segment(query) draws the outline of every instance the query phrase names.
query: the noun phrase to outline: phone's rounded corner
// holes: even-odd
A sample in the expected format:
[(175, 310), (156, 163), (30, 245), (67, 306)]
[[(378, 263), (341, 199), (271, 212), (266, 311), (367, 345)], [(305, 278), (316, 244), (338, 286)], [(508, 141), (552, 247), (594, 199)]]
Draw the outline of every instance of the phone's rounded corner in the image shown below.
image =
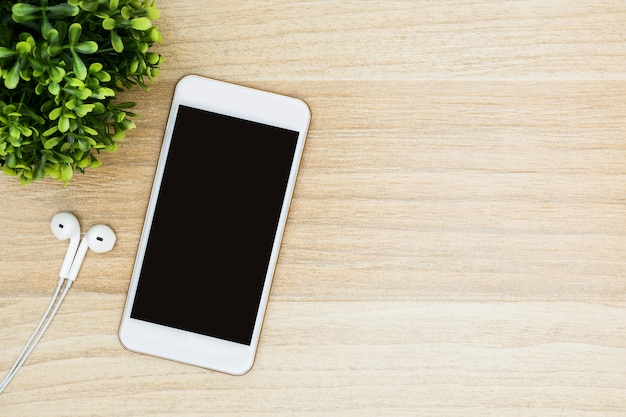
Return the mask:
[(119, 342), (123, 348), (128, 349), (127, 345), (126, 345), (124, 333), (122, 326), (119, 327), (117, 334), (117, 338)]
[(128, 344), (127, 338), (126, 327), (123, 321), (120, 325), (117, 333), (117, 337), (120, 344), (123, 348), (129, 351), (132, 351)]
[(196, 74), (190, 73), (191, 74), (186, 74), (184, 75), (180, 78), (179, 79), (177, 83), (178, 84), (186, 82), (189, 80), (191, 80), (199, 78), (200, 77)]
[(251, 354), (249, 350), (245, 355), (239, 357), (239, 359), (229, 363), (229, 364), (224, 363), (225, 366), (222, 368), (222, 372), (224, 372), (233, 376), (243, 376), (249, 373), (252, 369), (254, 365), (256, 357), (256, 352)]
[(312, 112), (311, 108), (308, 103), (304, 100), (300, 98), (294, 97), (295, 102), (302, 108), (302, 112), (306, 115), (306, 123), (308, 127), (312, 117)]
[(247, 374), (252, 370), (254, 363), (254, 359), (253, 359), (248, 363), (244, 364), (241, 368), (232, 370), (230, 373), (234, 376), (243, 376)]
[(195, 82), (197, 79), (201, 78), (199, 75), (195, 74), (187, 74), (179, 78), (179, 79), (176, 83), (175, 89), (180, 89), (186, 87), (187, 84)]

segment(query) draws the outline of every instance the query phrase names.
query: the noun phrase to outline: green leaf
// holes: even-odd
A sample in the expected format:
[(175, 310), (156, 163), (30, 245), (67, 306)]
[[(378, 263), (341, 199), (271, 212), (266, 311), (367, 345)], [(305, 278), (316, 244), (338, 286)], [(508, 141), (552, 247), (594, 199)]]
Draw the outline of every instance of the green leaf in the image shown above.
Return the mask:
[(146, 14), (147, 12), (147, 17), (152, 20), (156, 20), (160, 18), (160, 12), (158, 8), (154, 7), (147, 7), (145, 10)]
[(20, 74), (20, 78), (26, 81), (30, 81), (31, 79), (31, 68), (27, 67), (25, 67), (21, 69)]
[(105, 18), (102, 22), (102, 27), (106, 30), (111, 30), (115, 29), (116, 25), (116, 24), (115, 20), (109, 17), (110, 18)]
[(103, 70), (103, 66), (104, 65), (98, 62), (93, 62), (95, 63), (90, 64), (89, 69), (90, 70), (88, 70), (90, 74), (93, 73), (97, 73)]
[(49, 44), (57, 44), (59, 41), (59, 34), (58, 30), (54, 29), (52, 29), (47, 32), (46, 39), (47, 39)]
[(20, 125), (21, 126), (17, 126), (18, 131), (20, 132), (22, 136), (28, 137), (32, 136), (33, 132), (33, 130), (26, 126)]
[(10, 126), (9, 129), (10, 135), (10, 139), (11, 143), (15, 146), (19, 146), (21, 142), (22, 141), (18, 141), (14, 142), (15, 139), (20, 139), (21, 135), (21, 134), (18, 128), (14, 126)]
[(47, 49), (47, 53), (51, 56), (53, 57), (56, 56), (61, 53), (65, 49), (63, 46), (55, 45), (49, 45)]
[(49, 139), (44, 142), (44, 148), (47, 149), (51, 149), (58, 145), (62, 139), (62, 137), (58, 136)]
[(60, 132), (64, 133), (68, 131), (70, 127), (70, 122), (68, 118), (64, 116), (61, 116), (59, 119), (58, 124), (58, 128)]
[(83, 139), (79, 139), (78, 142), (78, 146), (81, 151), (86, 152), (90, 150), (92, 146), (90, 142), (87, 140)]
[(77, 88), (83, 88), (85, 85), (85, 83), (79, 79), (74, 77), (70, 78), (68, 77), (66, 80), (67, 83), (66, 86), (69, 86)]
[(63, 79), (66, 73), (64, 69), (60, 67), (56, 66), (52, 66), (48, 71), (49, 76), (52, 81), (58, 83), (60, 83)]
[(82, 100), (85, 100), (92, 96), (92, 91), (88, 88), (84, 88), (80, 89), (74, 89), (70, 91), (69, 92), (77, 97)]
[(81, 44), (76, 45), (74, 49), (78, 52), (85, 54), (91, 54), (95, 53), (98, 49), (98, 45), (96, 42), (92, 41), (86, 41), (84, 42), (79, 43)]
[(48, 116), (50, 120), (54, 120), (58, 119), (61, 115), (63, 111), (63, 109), (62, 107), (58, 107), (49, 112), (49, 116)]
[(90, 97), (99, 100), (103, 100), (108, 96), (114, 97), (115, 93), (111, 89), (103, 87), (104, 88), (99, 88), (92, 93)]
[(139, 18), (135, 18), (130, 20), (130, 25), (133, 29), (142, 31), (150, 29), (152, 26), (152, 22), (149, 18), (145, 17), (141, 17)]
[(11, 49), (4, 47), (0, 47), (0, 59), (1, 59), (17, 55), (19, 53)]
[(74, 73), (78, 79), (83, 80), (87, 77), (87, 69), (84, 63), (80, 57), (75, 53), (73, 53), (73, 69)]
[(121, 10), (121, 15), (125, 20), (131, 19), (133, 13), (133, 9), (132, 8), (128, 6), (124, 6)]
[(9, 168), (15, 168), (16, 164), (17, 166), (17, 161), (16, 157), (14, 153), (10, 153), (7, 157), (6, 164)]
[(31, 45), (27, 42), (23, 41), (16, 43), (16, 50), (19, 54), (20, 56), (28, 54), (31, 50)]
[(40, 11), (40, 7), (35, 6), (23, 3), (18, 3), (13, 5), (12, 10), (11, 8), (13, 16), (23, 17), (38, 13)]
[(92, 104), (84, 104), (75, 108), (74, 107), (74, 112), (78, 117), (82, 118), (84, 117), (93, 110), (95, 106)]
[(86, 133), (93, 136), (97, 136), (98, 134), (98, 132), (90, 127), (86, 125), (83, 125), (82, 128), (84, 131)]
[(135, 56), (131, 62), (129, 68), (129, 70), (130, 74), (134, 74), (136, 73), (139, 66), (139, 61)]
[(111, 34), (111, 40), (112, 46), (115, 51), (119, 53), (123, 52), (124, 48), (124, 43), (121, 38), (116, 31), (112, 31)]
[(41, 32), (44, 36), (44, 39), (47, 39), (47, 34), (51, 32), (53, 29), (53, 28), (48, 18), (44, 18), (41, 24)]
[(34, 180), (38, 181), (44, 178), (45, 174), (46, 162), (46, 155), (44, 154), (39, 162), (36, 167), (34, 172), (33, 179)]
[(47, 166), (45, 172), (48, 176), (54, 179), (58, 179), (60, 176), (60, 170), (59, 168), (60, 166), (58, 162), (51, 166)]
[(99, 101), (94, 103), (94, 109), (93, 113), (98, 114), (103, 114), (107, 109), (103, 103)]
[(29, 65), (33, 68), (33, 69), (41, 74), (43, 74), (45, 67), (41, 61), (37, 58), (31, 57), (33, 56), (29, 56), (27, 57)]
[(153, 43), (161, 43), (162, 41), (162, 37), (161, 33), (154, 27), (148, 31), (148, 40)]
[(74, 45), (77, 43), (82, 31), (82, 27), (80, 23), (73, 23), (70, 27), (68, 32), (69, 38), (71, 44)]
[(54, 125), (42, 133), (43, 138), (44, 137), (47, 137), (57, 132), (58, 130), (58, 126)]
[(126, 135), (126, 134), (124, 130), (117, 130), (113, 136), (112, 137), (113, 140), (116, 141), (120, 141), (124, 139)]
[(61, 179), (66, 183), (70, 181), (73, 175), (73, 170), (72, 166), (68, 164), (64, 164), (61, 168)]
[(48, 7), (47, 9), (50, 17), (56, 19), (62, 17), (77, 16), (80, 10), (79, 7), (65, 3), (66, 4), (61, 4), (53, 6)]
[(52, 96), (58, 96), (60, 92), (60, 84), (56, 82), (51, 82), (48, 86), (48, 90)]
[(146, 60), (149, 64), (153, 65), (157, 65), (159, 62), (161, 58), (161, 57), (159, 54), (155, 53), (147, 53), (146, 56)]
[(73, 98), (71, 99), (65, 103), (65, 107), (70, 110), (73, 110), (77, 105), (76, 98)]
[(116, 109), (131, 108), (135, 107), (136, 106), (136, 102), (121, 102), (123, 103), (119, 103), (114, 106)]
[(108, 82), (112, 79), (110, 74), (106, 72), (102, 71), (99, 71), (93, 74), (93, 76), (97, 79), (102, 82)]
[(80, 168), (85, 168), (89, 167), (91, 163), (90, 158), (85, 158), (81, 160), (77, 163), (77, 166)]
[(5, 87), (9, 89), (15, 89), (17, 86), (19, 82), (20, 77), (19, 75), (21, 68), (20, 61), (16, 62), (12, 68), (5, 77)]
[(136, 124), (131, 120), (127, 119), (124, 119), (121, 124), (124, 130), (136, 129)]
[(11, 176), (15, 176), (16, 174), (15, 170), (11, 169), (8, 165), (8, 160), (7, 163), (3, 168), (3, 172), (7, 175)]
[[(100, 5), (106, 2), (106, 0), (81, 0), (79, 1), (68, 1), (68, 3), (73, 4), (77, 3), (80, 7), (82, 10), (90, 12), (96, 12), (99, 6)], [(134, 2), (136, 0), (126, 0), (128, 1), (132, 1)], [(146, 0), (139, 0), (141, 2)]]

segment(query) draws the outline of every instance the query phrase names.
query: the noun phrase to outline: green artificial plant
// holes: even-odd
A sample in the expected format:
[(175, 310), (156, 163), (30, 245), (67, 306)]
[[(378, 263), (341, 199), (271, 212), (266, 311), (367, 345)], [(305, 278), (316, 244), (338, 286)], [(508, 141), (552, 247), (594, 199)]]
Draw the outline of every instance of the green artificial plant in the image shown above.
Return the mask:
[(116, 103), (116, 93), (128, 90), (135, 85), (148, 90), (147, 82), (158, 75), (163, 56), (149, 50), (153, 44), (161, 41), (161, 35), (154, 23), (160, 16), (154, 0), (32, 0), (12, 1), (0, 0), (0, 167), (6, 174), (15, 176), (24, 184), (50, 177), (67, 184), (75, 172), (101, 165), (96, 155), (102, 150), (114, 152), (128, 130), (136, 126), (130, 118), (138, 116), (128, 110), (136, 104), (132, 102)]

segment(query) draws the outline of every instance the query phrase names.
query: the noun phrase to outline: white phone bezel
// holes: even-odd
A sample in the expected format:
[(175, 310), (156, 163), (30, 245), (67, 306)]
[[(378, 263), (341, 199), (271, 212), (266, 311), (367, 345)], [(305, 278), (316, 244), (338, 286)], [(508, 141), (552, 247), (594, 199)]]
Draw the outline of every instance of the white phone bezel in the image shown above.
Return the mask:
[[(242, 375), (250, 370), (254, 362), (279, 250), (311, 115), (308, 105), (300, 99), (189, 74), (178, 81), (174, 93), (140, 241), (119, 330), (119, 339), (124, 347), (131, 351), (172, 360), (234, 375)], [(130, 317), (154, 212), (178, 110), (180, 104), (196, 108), (295, 131), (299, 133), (294, 157), (274, 242), (250, 345), (245, 345), (139, 320)]]

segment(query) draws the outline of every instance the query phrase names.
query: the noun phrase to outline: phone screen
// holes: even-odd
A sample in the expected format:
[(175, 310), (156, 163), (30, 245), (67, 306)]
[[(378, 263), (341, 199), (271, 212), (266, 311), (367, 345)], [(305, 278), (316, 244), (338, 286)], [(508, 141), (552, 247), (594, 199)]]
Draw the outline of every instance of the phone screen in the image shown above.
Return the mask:
[(273, 246), (297, 144), (298, 132), (185, 106), (179, 105), (168, 154), (131, 313), (133, 318), (242, 344), (250, 345)]

